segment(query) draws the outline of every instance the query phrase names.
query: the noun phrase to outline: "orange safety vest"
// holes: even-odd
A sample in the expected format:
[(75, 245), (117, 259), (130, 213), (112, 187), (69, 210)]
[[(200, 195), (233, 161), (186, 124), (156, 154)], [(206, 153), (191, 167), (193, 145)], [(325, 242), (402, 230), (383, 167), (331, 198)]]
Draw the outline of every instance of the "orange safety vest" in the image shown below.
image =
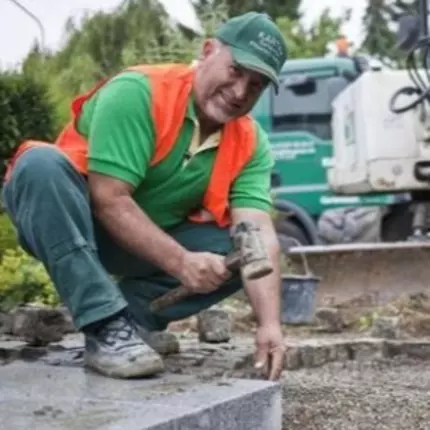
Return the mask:
[[(227, 227), (230, 223), (229, 207), (228, 200), (230, 187), (242, 169), (253, 155), (256, 145), (256, 140), (254, 124), (250, 116), (246, 115), (229, 122), (223, 127), (220, 144), (218, 148), (208, 187), (205, 193), (203, 201), (203, 210), (189, 215), (189, 219), (196, 222), (215, 221), (220, 227)], [(157, 164), (167, 155), (174, 145), (179, 134), (185, 116), (189, 98), (192, 88), (194, 73), (194, 68), (187, 65), (178, 64), (168, 65), (140, 65), (127, 68), (126, 71), (136, 71), (145, 75), (150, 81), (152, 97), (152, 115), (156, 132), (155, 152), (151, 162), (151, 166)], [(81, 174), (87, 175), (87, 164), (88, 144), (85, 138), (78, 133), (75, 127), (82, 111), (83, 104), (99, 89), (109, 80), (105, 79), (97, 84), (92, 90), (75, 98), (71, 103), (72, 118), (57, 138), (54, 147), (62, 151)], [(50, 143), (32, 140), (27, 140), (20, 145), (9, 163), (5, 177), (5, 182), (9, 178), (16, 159), (27, 149), (47, 145), (54, 146)]]

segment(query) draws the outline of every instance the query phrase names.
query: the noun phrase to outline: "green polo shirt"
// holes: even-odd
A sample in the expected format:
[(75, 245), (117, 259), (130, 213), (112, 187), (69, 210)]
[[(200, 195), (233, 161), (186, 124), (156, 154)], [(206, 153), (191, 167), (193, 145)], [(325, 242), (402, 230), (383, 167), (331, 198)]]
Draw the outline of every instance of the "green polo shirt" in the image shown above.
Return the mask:
[[(209, 182), (211, 170), (216, 155), (218, 138), (214, 135), (197, 150), (191, 151), (197, 120), (191, 99), (176, 143), (170, 153), (155, 166), (150, 166), (150, 161), (154, 153), (155, 135), (154, 125), (151, 115), (151, 94), (148, 79), (136, 72), (123, 72), (115, 77), (85, 103), (78, 125), (78, 129), (89, 141), (89, 171), (96, 172), (114, 177), (130, 184), (134, 187), (133, 197), (137, 203), (156, 224), (162, 228), (166, 229), (185, 221), (189, 212), (200, 206)], [(255, 153), (233, 184), (230, 195), (230, 206), (236, 208), (255, 208), (267, 211), (271, 208), (270, 185), (270, 174), (273, 164), (273, 160), (267, 136), (256, 122), (258, 143)]]

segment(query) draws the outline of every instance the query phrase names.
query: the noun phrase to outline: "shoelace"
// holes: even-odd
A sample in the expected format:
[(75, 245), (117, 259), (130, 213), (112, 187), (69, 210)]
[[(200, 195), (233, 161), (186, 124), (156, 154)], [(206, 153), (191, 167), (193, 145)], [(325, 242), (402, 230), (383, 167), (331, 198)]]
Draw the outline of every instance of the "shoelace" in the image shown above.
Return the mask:
[(108, 345), (112, 346), (119, 340), (126, 342), (136, 337), (135, 330), (133, 326), (125, 317), (120, 317), (104, 325), (99, 332), (98, 335)]

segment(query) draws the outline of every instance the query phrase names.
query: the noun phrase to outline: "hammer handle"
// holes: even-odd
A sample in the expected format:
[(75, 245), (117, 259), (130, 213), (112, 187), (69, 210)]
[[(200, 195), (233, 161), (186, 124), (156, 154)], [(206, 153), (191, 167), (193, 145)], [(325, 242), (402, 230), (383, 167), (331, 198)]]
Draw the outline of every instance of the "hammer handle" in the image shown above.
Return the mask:
[[(150, 306), (150, 310), (154, 313), (162, 309), (170, 306), (193, 294), (190, 290), (183, 286), (180, 286), (176, 288), (153, 300)], [(225, 264), (228, 270), (235, 271), (239, 269), (240, 262), (238, 254), (236, 252), (232, 252), (226, 256), (225, 260)]]

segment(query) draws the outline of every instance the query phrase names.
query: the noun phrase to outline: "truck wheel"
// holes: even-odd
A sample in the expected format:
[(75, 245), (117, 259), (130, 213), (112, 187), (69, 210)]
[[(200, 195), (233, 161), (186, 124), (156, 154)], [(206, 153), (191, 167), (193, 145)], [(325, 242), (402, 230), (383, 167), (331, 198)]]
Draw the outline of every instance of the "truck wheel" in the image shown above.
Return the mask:
[(303, 229), (294, 222), (290, 220), (286, 219), (280, 219), (276, 224), (276, 230), (279, 242), (283, 253), (287, 254), (290, 247), (301, 245), (311, 245)]
[(390, 212), (383, 218), (381, 229), (381, 238), (382, 242), (389, 242), (406, 241), (412, 233), (413, 213), (409, 205), (400, 205), (392, 208)]

